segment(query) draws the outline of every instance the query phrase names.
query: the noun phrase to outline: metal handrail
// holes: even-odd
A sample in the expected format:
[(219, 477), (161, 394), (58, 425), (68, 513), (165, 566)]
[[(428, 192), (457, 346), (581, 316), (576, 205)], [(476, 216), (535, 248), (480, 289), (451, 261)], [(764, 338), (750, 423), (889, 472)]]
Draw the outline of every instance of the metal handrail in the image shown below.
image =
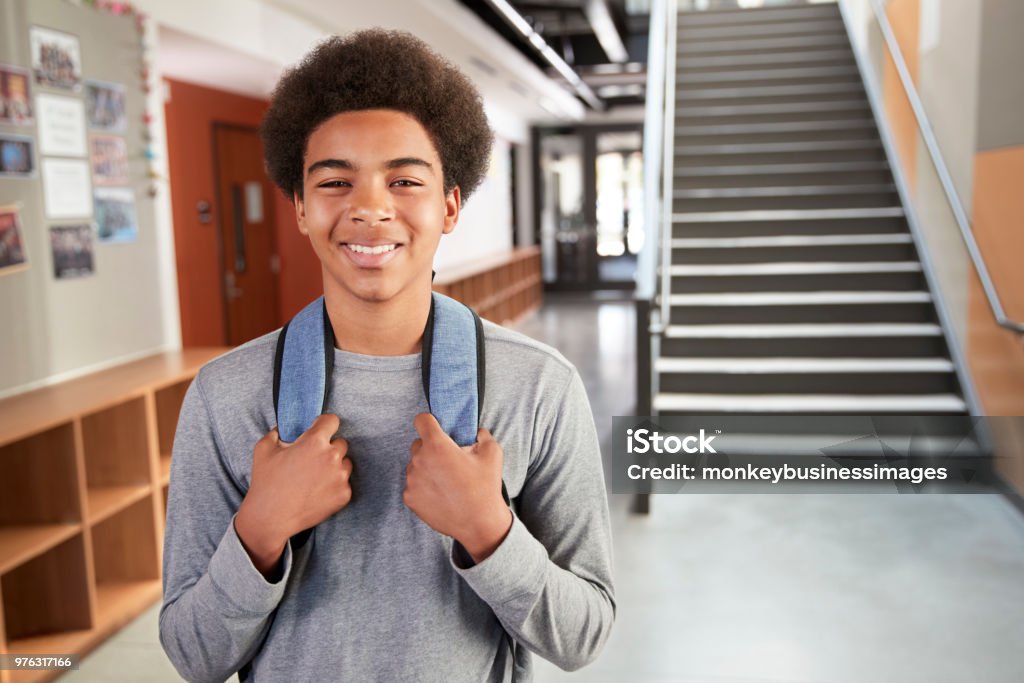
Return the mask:
[(913, 82), (901, 50), (886, 16), (881, 0), (870, 0), (871, 8), (882, 34), (917, 122), (919, 130), (946, 195), (973, 264), (977, 272), (996, 322), (1002, 327), (1019, 334), (1024, 334), (1024, 323), (1009, 319), (1005, 313), (998, 294), (973, 234), (973, 230), (940, 151), (935, 135)]
[(665, 26), (667, 19), (666, 0), (653, 0), (650, 16), (648, 59), (648, 84), (645, 101), (643, 153), (644, 167), (644, 206), (646, 239), (638, 257), (636, 298), (650, 301), (654, 298), (657, 286), (657, 260), (658, 256), (660, 209), (661, 133), (663, 129), (662, 125), (666, 45)]
[(677, 0), (667, 0), (665, 92), (664, 115), (664, 126), (662, 134), (662, 185), (660, 229), (661, 245), (660, 328), (659, 333), (670, 323), (670, 305), (671, 277), (670, 273), (671, 255), (674, 166), (675, 93), (677, 50), (676, 52), (678, 8)]

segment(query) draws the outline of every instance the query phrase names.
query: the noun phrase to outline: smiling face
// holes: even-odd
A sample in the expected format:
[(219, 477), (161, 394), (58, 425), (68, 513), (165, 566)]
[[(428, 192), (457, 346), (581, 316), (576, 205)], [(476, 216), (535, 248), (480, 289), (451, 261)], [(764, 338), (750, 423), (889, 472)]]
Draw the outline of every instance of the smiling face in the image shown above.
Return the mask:
[(441, 235), (453, 231), (458, 217), (460, 193), (457, 187), (446, 195), (440, 157), (424, 127), (414, 117), (394, 110), (366, 110), (339, 114), (322, 123), (309, 137), (303, 164), (303, 197), (295, 196), (296, 215), (300, 232), (307, 235), (322, 265), (325, 295), (329, 301), (356, 300), (368, 303), (391, 302), (414, 306), (430, 294), (432, 263)]

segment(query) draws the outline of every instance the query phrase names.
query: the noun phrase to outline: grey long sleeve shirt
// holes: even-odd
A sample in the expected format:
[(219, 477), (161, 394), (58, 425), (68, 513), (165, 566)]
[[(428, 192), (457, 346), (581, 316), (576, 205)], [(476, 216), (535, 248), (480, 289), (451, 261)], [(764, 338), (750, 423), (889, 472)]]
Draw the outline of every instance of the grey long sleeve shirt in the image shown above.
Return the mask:
[[(339, 435), (347, 439), (354, 467), (351, 503), (316, 527), (303, 545), (291, 541), (284, 550), (282, 578), (271, 584), (256, 570), (234, 531), (233, 518), (249, 486), (253, 445), (275, 425), (271, 382), (276, 333), (258, 338), (205, 365), (187, 392), (174, 443), (164, 553), (164, 597), (160, 617), (160, 642), (180, 674), (190, 681), (223, 681), (250, 663), (249, 681), (481, 682), (507, 680), (514, 665), (517, 683), (530, 680), (530, 651), (566, 669), (580, 668), (599, 654), (614, 620), (610, 526), (597, 434), (579, 374), (558, 352), (519, 334), (486, 322), (486, 389), (481, 421), (504, 449), (504, 479), (515, 502), (513, 527), (495, 552), (476, 566), (465, 566), (452, 540), (430, 529), (401, 500), (415, 414), (426, 411), (419, 356), (376, 357), (336, 351), (328, 410), (341, 416)], [(517, 643), (514, 664), (506, 633)]]

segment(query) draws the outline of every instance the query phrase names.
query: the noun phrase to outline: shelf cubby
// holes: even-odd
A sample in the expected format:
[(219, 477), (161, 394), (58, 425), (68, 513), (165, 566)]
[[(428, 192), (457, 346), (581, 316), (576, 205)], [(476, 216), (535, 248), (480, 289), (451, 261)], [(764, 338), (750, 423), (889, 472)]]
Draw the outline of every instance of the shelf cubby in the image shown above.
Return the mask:
[[(0, 576), (0, 593), (3, 599), (3, 618), (7, 651), (19, 654), (53, 654), (76, 653), (88, 639), (92, 625), (88, 576), (83, 535), (77, 534), (41, 554)], [(55, 672), (35, 671), (8, 671), (10, 681), (26, 681), (43, 680), (53, 676)]]
[(0, 575), (39, 556), (81, 531), (80, 503), (75, 451), (74, 424), (67, 422), (50, 428), (32, 436), (0, 446), (0, 526)]
[(160, 592), (160, 570), (157, 543), (157, 525), (155, 521), (153, 501), (148, 497), (134, 503), (92, 527), (91, 532), (95, 571), (97, 625), (101, 628), (112, 626), (116, 628), (124, 624), (141, 608), (150, 603)]
[(191, 380), (174, 383), (168, 386), (158, 389), (155, 394), (159, 462), (159, 472), (158, 481), (162, 484), (169, 482), (171, 454), (178, 418), (183, 401)]
[(144, 397), (138, 396), (85, 416), (81, 418), (87, 490), (87, 513), (90, 524), (101, 521), (148, 495), (151, 483), (148, 456), (146, 409)]
[[(228, 349), (205, 348), (158, 354), (71, 380), (0, 400), (0, 654), (73, 653), (84, 655), (160, 598), (161, 589), (161, 558), (171, 445), (183, 394), (201, 365)], [(56, 671), (0, 671), (0, 683), (40, 683), (57, 678)]]

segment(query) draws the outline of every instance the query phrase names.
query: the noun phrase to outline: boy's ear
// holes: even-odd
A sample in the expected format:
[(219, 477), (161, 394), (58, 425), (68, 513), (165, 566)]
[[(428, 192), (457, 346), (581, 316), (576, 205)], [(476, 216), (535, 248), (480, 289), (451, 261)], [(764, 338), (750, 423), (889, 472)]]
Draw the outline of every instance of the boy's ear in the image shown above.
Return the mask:
[(305, 223), (305, 216), (304, 203), (302, 197), (297, 191), (293, 191), (293, 203), (299, 232), (304, 235), (308, 235), (308, 230)]
[(461, 207), (461, 196), (459, 186), (455, 186), (447, 195), (445, 201), (445, 217), (444, 221), (443, 234), (449, 234), (454, 230), (458, 219)]

